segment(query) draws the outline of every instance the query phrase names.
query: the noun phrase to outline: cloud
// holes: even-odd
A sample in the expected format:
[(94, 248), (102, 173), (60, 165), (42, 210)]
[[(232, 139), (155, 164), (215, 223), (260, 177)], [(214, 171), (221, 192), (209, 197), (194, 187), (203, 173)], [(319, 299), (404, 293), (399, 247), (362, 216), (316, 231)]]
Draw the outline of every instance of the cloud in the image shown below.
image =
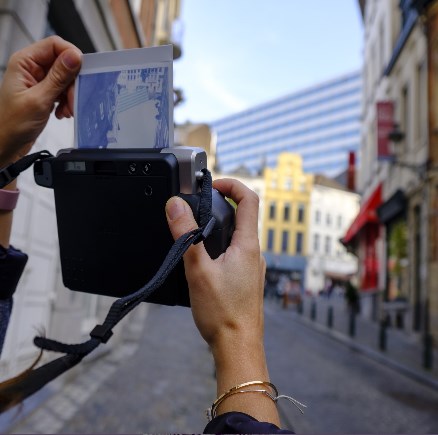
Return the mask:
[(230, 87), (215, 75), (216, 70), (211, 63), (201, 62), (197, 62), (196, 69), (200, 84), (206, 93), (211, 97), (215, 99), (229, 110), (233, 112), (241, 111), (248, 107), (248, 102), (234, 94), (230, 89)]

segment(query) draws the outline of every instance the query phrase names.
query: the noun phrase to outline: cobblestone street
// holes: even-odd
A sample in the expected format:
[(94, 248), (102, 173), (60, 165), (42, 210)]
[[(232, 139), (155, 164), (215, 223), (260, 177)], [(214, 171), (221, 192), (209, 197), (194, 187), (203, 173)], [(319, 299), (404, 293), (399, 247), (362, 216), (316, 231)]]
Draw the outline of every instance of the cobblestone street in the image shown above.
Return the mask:
[[(212, 359), (207, 347), (197, 332), (189, 310), (183, 308), (150, 306), (139, 348), (128, 347), (116, 358), (110, 354), (89, 365), (90, 369), (24, 419), (10, 428), (9, 433), (200, 433), (206, 424), (204, 411), (215, 397), (215, 384)], [(282, 310), (278, 304), (268, 301), (266, 305), (266, 349), (272, 380), (278, 387), (281, 394), (288, 394), (308, 405), (304, 416), (287, 401), (280, 402), (279, 406), (284, 426), (292, 428), (299, 433), (436, 433), (438, 428), (438, 392), (426, 387), (383, 365), (310, 328), (293, 316), (291, 310)]]

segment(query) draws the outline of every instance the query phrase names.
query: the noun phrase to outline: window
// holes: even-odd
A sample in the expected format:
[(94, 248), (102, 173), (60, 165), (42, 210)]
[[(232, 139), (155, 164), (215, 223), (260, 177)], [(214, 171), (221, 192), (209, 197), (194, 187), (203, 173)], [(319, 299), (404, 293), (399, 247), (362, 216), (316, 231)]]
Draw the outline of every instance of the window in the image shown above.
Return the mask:
[(284, 221), (289, 221), (290, 219), (290, 208), (291, 208), (289, 203), (287, 203), (286, 205), (285, 203), (284, 210)]
[(287, 253), (288, 249), (288, 245), (289, 235), (288, 231), (283, 231), (282, 234), (282, 253)]
[(303, 248), (303, 233), (301, 232), (297, 232), (296, 235), (296, 254), (302, 254)]
[(318, 210), (316, 210), (315, 215), (315, 223), (319, 224), (321, 221), (321, 212)]
[(284, 186), (286, 190), (291, 190), (292, 188), (292, 178), (288, 177), (285, 180)]
[(405, 86), (402, 91), (401, 106), (401, 118), (402, 122), (401, 129), (405, 134), (405, 138), (404, 143), (399, 145), (403, 145), (403, 151), (406, 152), (407, 150), (407, 144), (409, 143), (410, 135), (410, 130), (409, 97), (409, 91), (408, 86)]
[(326, 236), (325, 239), (325, 252), (326, 254), (330, 254), (331, 252), (331, 238), (330, 236)]
[(427, 86), (426, 71), (425, 62), (422, 62), (417, 69), (417, 99), (415, 108), (417, 116), (414, 117), (417, 123), (416, 128), (416, 139), (420, 142), (424, 142), (427, 129), (427, 104), (424, 102), (427, 101)]
[(299, 204), (298, 207), (297, 221), (300, 223), (303, 223), (304, 221), (304, 216), (305, 206), (303, 204)]
[(385, 67), (385, 51), (384, 53), (385, 47), (385, 29), (384, 24), (382, 19), (379, 24), (379, 62), (378, 66), (379, 68), (379, 74), (380, 76), (383, 72)]
[(338, 215), (337, 220), (337, 227), (340, 229), (342, 226), (342, 215)]
[(327, 226), (331, 226), (331, 215), (328, 213), (326, 216), (326, 222)]
[(272, 251), (273, 250), (274, 242), (274, 230), (272, 229), (268, 229), (267, 242), (267, 249), (268, 251)]
[(271, 202), (270, 204), (269, 211), (269, 217), (271, 220), (275, 219), (276, 210), (276, 206), (275, 202)]
[(320, 236), (319, 234), (315, 234), (313, 240), (313, 249), (315, 253), (319, 252), (320, 248)]

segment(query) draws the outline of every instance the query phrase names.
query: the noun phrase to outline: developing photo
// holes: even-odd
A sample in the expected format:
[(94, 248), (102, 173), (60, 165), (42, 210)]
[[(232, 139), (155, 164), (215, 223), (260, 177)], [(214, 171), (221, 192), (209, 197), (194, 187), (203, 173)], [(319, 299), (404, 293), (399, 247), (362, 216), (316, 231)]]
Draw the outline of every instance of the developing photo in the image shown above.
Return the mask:
[(158, 65), (145, 68), (122, 69), (117, 71), (99, 72), (80, 75), (78, 81), (76, 122), (77, 148), (158, 148), (169, 147), (170, 125), (174, 121), (170, 120), (169, 67), (165, 65)]

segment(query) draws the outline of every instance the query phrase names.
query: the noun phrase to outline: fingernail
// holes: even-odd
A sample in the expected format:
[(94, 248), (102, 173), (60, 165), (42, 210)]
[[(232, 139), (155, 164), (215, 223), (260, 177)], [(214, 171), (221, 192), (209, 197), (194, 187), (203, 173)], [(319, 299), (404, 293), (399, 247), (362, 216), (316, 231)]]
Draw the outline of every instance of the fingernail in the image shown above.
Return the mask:
[(179, 198), (171, 198), (168, 202), (166, 206), (166, 213), (170, 220), (174, 220), (181, 216), (184, 212), (184, 207), (183, 200)]
[(62, 61), (63, 63), (67, 68), (72, 70), (77, 68), (80, 64), (80, 57), (76, 51), (72, 50), (69, 50), (62, 54)]

